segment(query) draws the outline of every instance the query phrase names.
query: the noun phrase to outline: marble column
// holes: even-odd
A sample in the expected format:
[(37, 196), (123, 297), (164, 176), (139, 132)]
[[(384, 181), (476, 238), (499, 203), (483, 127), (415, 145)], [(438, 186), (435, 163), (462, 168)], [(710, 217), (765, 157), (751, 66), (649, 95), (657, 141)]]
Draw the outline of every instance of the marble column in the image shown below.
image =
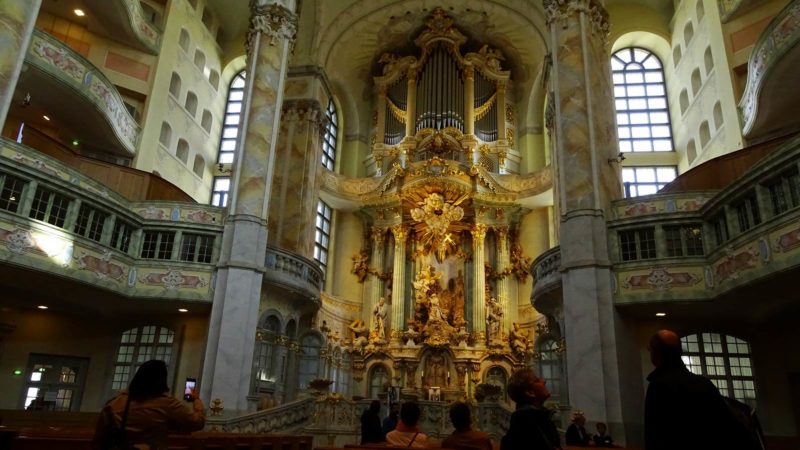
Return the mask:
[(255, 337), (259, 311), (267, 241), (267, 222), (274, 164), (288, 56), (295, 33), (296, 21), (294, 0), (280, 1), (250, 0), (251, 18), (247, 39), (247, 82), (245, 90), (244, 115), (240, 126), (239, 151), (234, 164), (232, 192), (219, 263), (209, 327), (201, 384), (201, 395), (207, 402), (218, 397), (225, 402), (226, 411), (246, 411), (255, 405), (247, 402), (252, 378)]
[[(506, 332), (512, 328), (512, 322), (516, 322), (517, 312), (517, 308), (516, 301), (512, 301), (509, 294), (509, 287), (513, 274), (509, 274), (497, 281), (497, 301), (502, 305), (504, 321), (503, 327)], [(496, 235), (497, 257), (497, 265), (498, 270), (503, 270), (511, 266), (509, 253), (508, 240), (509, 232), (508, 227), (497, 227), (495, 230)]]
[(488, 227), (484, 224), (475, 224), (471, 231), (473, 242), (473, 296), (472, 319), (472, 329), (479, 343), (484, 343), (486, 336), (486, 303), (485, 264), (486, 260), (485, 253), (485, 238)]
[(285, 99), (282, 106), (282, 117), (276, 153), (281, 155), (275, 162), (273, 182), (271, 184), (271, 199), (268, 223), (270, 245), (310, 259), (314, 256), (317, 209), (319, 200), (320, 181), (318, 177), (322, 150), (321, 145), (324, 126), (326, 122), (323, 108), (316, 99), (289, 100)]
[(0, 48), (0, 129), (3, 128), (17, 83), (32, 34), (42, 0), (4, 0), (0, 5), (0, 40), (3, 44)]
[(403, 224), (393, 226), (391, 229), (395, 242), (394, 246), (392, 295), (391, 312), (391, 338), (395, 341), (400, 341), (400, 335), (404, 329), (405, 276), (406, 245), (408, 234), (408, 230)]
[(607, 44), (608, 16), (598, 0), (543, 0), (551, 39), (552, 73), (550, 77), (554, 99), (555, 153), (557, 161), (558, 204), (562, 235), (570, 237), (561, 241), (561, 254), (567, 373), (570, 407), (583, 410), (593, 421), (606, 421), (615, 436), (624, 436), (615, 318), (611, 280), (613, 276), (609, 259), (606, 223), (611, 201), (622, 196), (617, 164), (608, 161), (618, 152), (612, 87)]
[[(370, 266), (378, 272), (383, 272), (384, 248), (386, 229), (374, 226), (371, 230), (372, 250), (370, 262)], [(363, 319), (367, 324), (371, 324), (373, 320), (372, 312), (380, 297), (384, 296), (383, 289), (383, 281), (377, 275), (370, 275), (370, 286), (369, 295), (367, 299), (367, 304), (363, 312)]]

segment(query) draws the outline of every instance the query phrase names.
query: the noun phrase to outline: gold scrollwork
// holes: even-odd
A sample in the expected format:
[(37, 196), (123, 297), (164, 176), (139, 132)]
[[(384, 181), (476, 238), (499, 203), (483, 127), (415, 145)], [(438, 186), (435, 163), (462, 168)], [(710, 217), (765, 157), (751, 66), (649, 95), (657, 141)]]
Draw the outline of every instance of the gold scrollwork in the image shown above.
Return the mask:
[(495, 92), (486, 102), (478, 107), (476, 107), (474, 112), (476, 121), (481, 120), (488, 112), (492, 107), (496, 101), (497, 93)]
[(386, 101), (391, 113), (394, 118), (402, 123), (406, 123), (406, 111), (401, 109), (390, 100), (392, 99), (387, 98)]

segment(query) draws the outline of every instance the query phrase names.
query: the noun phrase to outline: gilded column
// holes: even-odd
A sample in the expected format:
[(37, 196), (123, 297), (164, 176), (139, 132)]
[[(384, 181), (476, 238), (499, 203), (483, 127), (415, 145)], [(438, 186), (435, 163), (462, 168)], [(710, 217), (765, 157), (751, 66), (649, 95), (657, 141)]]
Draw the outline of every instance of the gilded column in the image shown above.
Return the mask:
[(5, 0), (0, 3), (0, 40), (3, 44), (0, 48), (0, 129), (3, 128), (30, 41), (37, 16), (42, 0)]
[[(372, 227), (371, 232), (372, 245), (371, 264), (372, 268), (379, 272), (383, 272), (384, 246), (386, 229), (379, 227)], [(363, 320), (369, 325), (372, 321), (372, 312), (379, 299), (383, 294), (383, 281), (376, 275), (371, 276), (370, 292), (364, 313)]]
[[(640, 383), (640, 373), (630, 370), (623, 374), (617, 358), (618, 339), (632, 334), (624, 331), (623, 324), (615, 322), (611, 265), (609, 260), (606, 221), (610, 211), (610, 202), (622, 195), (618, 164), (608, 161), (618, 153), (612, 86), (606, 38), (609, 28), (607, 13), (598, 0), (543, 0), (551, 40), (553, 108), (558, 194), (557, 203), (562, 235), (570, 237), (561, 241), (562, 294), (569, 404), (584, 411), (586, 415), (608, 423), (614, 434), (623, 436), (621, 389), (623, 375), (627, 384)], [(637, 417), (638, 411), (628, 411), (631, 417)], [(625, 346), (638, 345), (630, 340)]]
[(475, 224), (471, 231), (473, 242), (473, 296), (472, 321), (472, 329), (480, 343), (485, 342), (486, 318), (486, 295), (485, 272), (485, 247), (484, 245), (487, 228), (486, 224)]
[(267, 224), (270, 196), (288, 56), (295, 35), (296, 21), (294, 0), (273, 1), (263, 0), (250, 0), (251, 18), (247, 38), (247, 81), (245, 92), (244, 116), (240, 125), (239, 153), (236, 157), (233, 174), (233, 186), (228, 217), (225, 228), (209, 325), (208, 337), (201, 384), (201, 394), (206, 401), (220, 397), (231, 412), (254, 409), (254, 402), (249, 402), (256, 330), (259, 311), (267, 241)]
[(400, 338), (400, 334), (404, 328), (405, 278), (406, 245), (408, 234), (408, 229), (402, 224), (391, 227), (395, 242), (394, 246), (392, 295), (391, 314), (391, 336), (393, 340)]
[(474, 68), (470, 67), (467, 67), (464, 72), (465, 82), (465, 135), (475, 135), (474, 92)]
[[(516, 321), (517, 312), (516, 302), (511, 300), (509, 294), (509, 285), (511, 276), (510, 274), (497, 281), (497, 301), (501, 304), (504, 315), (504, 330), (511, 330), (512, 322)], [(495, 231), (497, 236), (497, 260), (498, 270), (503, 270), (509, 267), (510, 263), (508, 241), (508, 227), (497, 227)]]

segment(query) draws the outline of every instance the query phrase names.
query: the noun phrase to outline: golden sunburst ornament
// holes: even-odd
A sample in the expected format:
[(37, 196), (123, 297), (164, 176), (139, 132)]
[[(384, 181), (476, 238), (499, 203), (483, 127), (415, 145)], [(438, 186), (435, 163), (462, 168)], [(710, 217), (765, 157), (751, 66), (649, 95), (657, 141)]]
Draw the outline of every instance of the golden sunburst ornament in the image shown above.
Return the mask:
[(430, 244), (434, 247), (440, 260), (444, 258), (449, 248), (455, 244), (454, 240), (448, 231), (450, 224), (461, 220), (464, 216), (464, 210), (458, 205), (465, 197), (459, 199), (452, 203), (447, 202), (441, 194), (433, 192), (429, 194), (423, 201), (419, 203), (420, 207), (411, 209), (410, 212), (412, 217), (415, 221), (426, 225), (425, 233), (422, 237), (422, 241), (425, 245)]

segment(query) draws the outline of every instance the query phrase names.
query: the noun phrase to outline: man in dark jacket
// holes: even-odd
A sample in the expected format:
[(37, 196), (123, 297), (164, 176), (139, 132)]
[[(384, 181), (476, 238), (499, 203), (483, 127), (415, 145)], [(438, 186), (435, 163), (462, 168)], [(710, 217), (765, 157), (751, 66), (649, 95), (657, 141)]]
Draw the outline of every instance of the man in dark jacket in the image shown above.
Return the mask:
[(379, 414), (380, 410), (380, 402), (374, 399), (371, 403), (369, 408), (364, 411), (361, 417), (361, 444), (372, 443), (385, 442), (385, 437), (382, 431), (382, 427)]
[(742, 427), (736, 422), (718, 390), (709, 379), (692, 373), (686, 367), (681, 359), (682, 351), (680, 339), (673, 331), (661, 330), (651, 338), (649, 348), (652, 362), (655, 368), (648, 377), (649, 384), (645, 404), (645, 450), (701, 450), (715, 449), (738, 450), (746, 448)]
[(537, 377), (531, 369), (523, 369), (514, 373), (509, 380), (508, 387), (508, 394), (516, 404), (516, 409), (511, 417), (508, 431), (501, 441), (500, 450), (546, 450), (561, 449), (559, 433), (551, 419), (552, 413), (542, 405), (551, 395), (545, 385), (545, 381)]

